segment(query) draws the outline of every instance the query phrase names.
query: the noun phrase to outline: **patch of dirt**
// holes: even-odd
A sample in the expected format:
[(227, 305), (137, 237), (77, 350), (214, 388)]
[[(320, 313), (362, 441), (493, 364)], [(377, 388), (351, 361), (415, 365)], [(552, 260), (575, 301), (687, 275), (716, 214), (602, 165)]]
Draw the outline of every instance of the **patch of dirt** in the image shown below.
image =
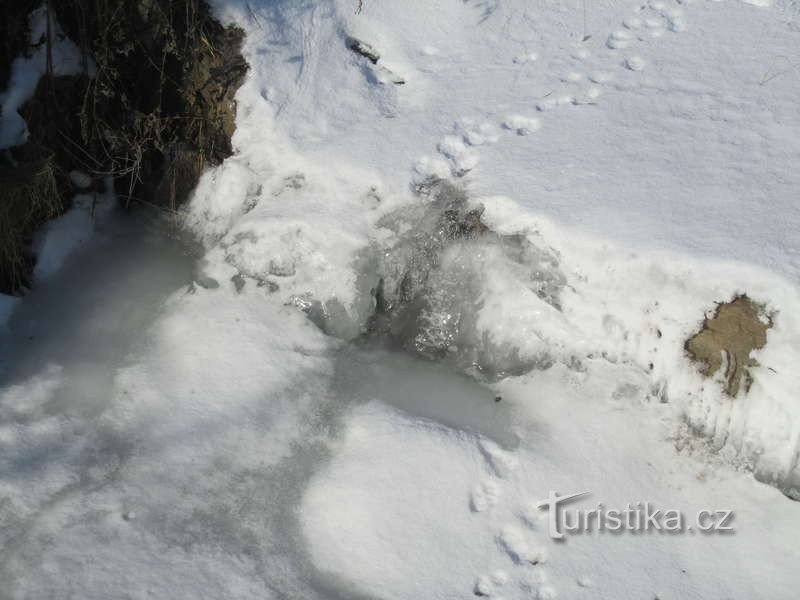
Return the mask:
[[(70, 149), (74, 158), (83, 161), (82, 170), (98, 176), (112, 174), (120, 198), (173, 209), (185, 200), (205, 167), (219, 164), (232, 153), (230, 139), (235, 127), (235, 93), (244, 78), (248, 66), (240, 51), (245, 32), (235, 27), (225, 27), (213, 18), (208, 4), (201, 0), (110, 0), (94, 5), (78, 0), (50, 0), (65, 33), (95, 62), (94, 75), (77, 77), (80, 91), (79, 102), (69, 104), (80, 135), (70, 132)], [(54, 95), (45, 88), (38, 90), (34, 102), (52, 104)]]
[[(67, 77), (46, 73), (41, 79), (33, 97), (19, 110), (28, 125), (31, 143), (49, 156), (48, 186), (54, 177), (59, 201), (53, 202), (50, 193), (32, 204), (47, 205), (48, 210), (9, 210), (4, 222), (10, 226), (0, 230), (0, 248), (14, 248), (13, 254), (0, 251), (0, 291), (15, 292), (28, 281), (33, 262), (26, 244), (31, 231), (66, 208), (75, 190), (68, 175), (73, 169), (90, 175), (92, 190), (104, 189), (104, 182), (110, 175), (119, 198), (126, 204), (141, 203), (171, 212), (187, 198), (205, 168), (219, 164), (232, 153), (230, 140), (234, 130), (236, 110), (234, 96), (248, 69), (240, 50), (245, 32), (216, 22), (205, 0), (105, 0), (99, 3), (82, 0), (49, 0), (47, 4), (66, 34), (82, 51), (83, 72)], [(22, 0), (0, 3), (0, 16), (5, 17), (6, 40), (0, 44), (0, 82), (7, 78), (12, 58), (29, 52), (27, 22), (30, 9), (42, 3)], [(36, 193), (39, 180), (12, 173), (19, 161), (10, 153), (3, 153), (4, 177), (29, 181), (21, 189), (0, 190), (0, 199), (6, 205)]]
[(758, 362), (750, 356), (751, 351), (765, 347), (767, 340), (767, 330), (773, 326), (772, 316), (766, 314), (763, 307), (753, 301), (746, 295), (739, 295), (731, 301), (718, 304), (714, 316), (705, 320), (700, 330), (686, 341), (685, 348), (691, 359), (700, 364), (700, 372), (709, 377), (715, 375), (720, 369), (724, 369), (725, 391), (734, 398), (742, 387), (747, 393), (753, 381), (749, 371), (750, 367), (757, 366)]

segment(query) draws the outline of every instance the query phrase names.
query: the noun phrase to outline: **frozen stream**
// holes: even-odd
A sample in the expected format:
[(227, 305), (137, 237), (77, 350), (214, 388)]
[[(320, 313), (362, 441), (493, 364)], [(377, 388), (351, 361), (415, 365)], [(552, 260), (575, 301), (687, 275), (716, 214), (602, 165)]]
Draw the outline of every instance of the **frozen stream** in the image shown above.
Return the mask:
[[(509, 404), (495, 399), (494, 392), (440, 365), (390, 350), (377, 340), (342, 344), (330, 339), (324, 361), (330, 367), (292, 381), (280, 398), (254, 396), (246, 401), (260, 414), (254, 423), (245, 423), (232, 405), (226, 431), (234, 436), (251, 430), (265, 445), (265, 466), (254, 469), (232, 457), (226, 447), (197, 450), (189, 439), (165, 439), (142, 424), (122, 430), (109, 425), (119, 412), (150, 415), (170, 410), (175, 402), (168, 385), (157, 389), (156, 407), (143, 410), (125, 387), (125, 374), (151, 361), (159, 363), (158, 321), (170, 322), (170, 310), (215, 292), (192, 284), (196, 258), (166, 225), (143, 214), (113, 214), (98, 225), (94, 236), (70, 255), (58, 272), (40, 283), (16, 307), (0, 340), (0, 438), (4, 451), (0, 464), (0, 539), (0, 598), (60, 598), (67, 588), (85, 599), (144, 585), (133, 572), (122, 576), (127, 564), (143, 552), (164, 561), (163, 568), (172, 578), (184, 571), (190, 575), (219, 544), (231, 561), (255, 561), (249, 576), (281, 597), (334, 598), (359, 595), (350, 584), (320, 573), (310, 564), (296, 514), (310, 477), (330, 461), (330, 447), (341, 437), (344, 416), (357, 407), (374, 402), (463, 433), (466, 439), (492, 438), (508, 450), (517, 446)], [(192, 420), (202, 404), (216, 402), (211, 389), (165, 425), (185, 427), (193, 437), (214, 436)], [(287, 439), (273, 429), (281, 418), (291, 418), (303, 439)], [(235, 580), (212, 570), (213, 589), (229, 590)], [(191, 508), (189, 516), (167, 501), (176, 490)], [(183, 456), (199, 466), (204, 481), (184, 473)], [(132, 528), (145, 540), (120, 537), (120, 528)], [(67, 580), (54, 575), (69, 564), (73, 565)], [(176, 564), (169, 555), (185, 553), (188, 563)], [(201, 361), (194, 365), (199, 373), (214, 367)], [(92, 571), (99, 562), (107, 575), (98, 578)], [(187, 338), (179, 352), (190, 352), (193, 339)], [(202, 332), (202, 320), (192, 322)], [(157, 579), (157, 567), (147, 576)]]
[[(797, 504), (705, 451), (694, 434), (674, 428), (671, 404), (654, 402), (647, 372), (633, 364), (598, 357), (542, 364), (484, 385), (444, 364), (399, 351), (381, 333), (347, 342), (324, 334), (303, 312), (251, 277), (242, 283), (221, 269), (199, 286), (197, 258), (165, 226), (142, 215), (111, 215), (62, 267), (18, 304), (2, 340), (2, 385), (0, 395), (0, 600), (74, 598), (267, 598), (320, 600), (470, 596), (477, 589), (515, 599), (567, 589), (566, 597), (616, 598), (628, 586), (632, 597), (731, 598), (790, 597), (796, 550), (772, 549), (776, 535), (800, 536)], [(550, 493), (591, 492), (583, 508), (645, 502), (681, 511), (690, 522), (700, 509), (735, 511), (734, 535), (576, 535), (566, 543), (553, 543), (536, 504)], [(497, 252), (510, 246), (504, 238), (487, 236), (479, 240), (450, 241), (426, 285), (441, 311), (466, 311), (471, 291), (462, 283), (493, 275), (461, 268), (494, 256), (495, 271), (540, 257), (532, 246), (506, 263)], [(439, 223), (435, 213), (422, 213), (420, 223)], [(426, 248), (432, 233), (411, 239)], [(675, 449), (694, 445), (694, 452), (679, 454)]]
[[(669, 405), (648, 405), (649, 380), (641, 369), (596, 358), (577, 367), (560, 363), (485, 386), (440, 364), (395, 351), (377, 338), (346, 343), (324, 335), (297, 308), (279, 303), (268, 289), (248, 280), (241, 289), (221, 278), (210, 290), (192, 283), (196, 259), (159, 224), (136, 216), (108, 221), (65, 264), (18, 305), (3, 338), (3, 383), (0, 393), (0, 598), (267, 598), (325, 600), (351, 598), (467, 597), (476, 589), (503, 589), (507, 598), (529, 597), (532, 590), (572, 590), (565, 597), (613, 597), (626, 585), (637, 598), (666, 591), (673, 597), (754, 597), (763, 591), (776, 598), (788, 597), (796, 551), (770, 551), (777, 531), (798, 536), (797, 504), (710, 456), (675, 456), (674, 430), (668, 423)], [(578, 535), (565, 544), (553, 544), (534, 504), (550, 493), (592, 492), (587, 506), (647, 501), (691, 515), (702, 508), (735, 510), (736, 534), (726, 536)], [(597, 586), (598, 596), (579, 596), (580, 581)], [(463, 254), (486, 252), (485, 247), (468, 245)], [(756, 569), (750, 557), (764, 556)], [(646, 574), (629, 581), (630, 571)]]
[(21, 301), (7, 324), (7, 332), (3, 335), (0, 365), (3, 388), (21, 382), (53, 366), (63, 369), (63, 382), (49, 410), (86, 415), (102, 411), (108, 399), (116, 370), (141, 340), (144, 332), (158, 316), (160, 307), (168, 295), (191, 282), (193, 260), (188, 249), (169, 234), (169, 226), (142, 214), (136, 213), (131, 215), (113, 214), (99, 226), (94, 237), (75, 251), (57, 273), (34, 286), (33, 291)]

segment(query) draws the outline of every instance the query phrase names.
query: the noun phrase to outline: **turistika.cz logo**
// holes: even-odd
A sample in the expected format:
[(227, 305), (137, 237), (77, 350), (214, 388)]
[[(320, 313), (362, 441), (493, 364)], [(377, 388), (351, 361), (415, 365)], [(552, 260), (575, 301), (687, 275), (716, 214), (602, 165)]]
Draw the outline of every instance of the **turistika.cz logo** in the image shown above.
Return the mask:
[(576, 508), (569, 510), (567, 505), (589, 495), (588, 491), (565, 495), (559, 495), (554, 491), (550, 491), (548, 498), (537, 503), (538, 508), (548, 510), (549, 536), (554, 539), (563, 539), (567, 534), (598, 533), (608, 532), (614, 534), (626, 532), (638, 533), (646, 532), (676, 534), (697, 531), (708, 534), (717, 534), (733, 533), (732, 522), (735, 514), (730, 510), (699, 510), (692, 520), (679, 510), (673, 509), (657, 509), (649, 502), (628, 503), (624, 509), (608, 509), (601, 502), (591, 509)]

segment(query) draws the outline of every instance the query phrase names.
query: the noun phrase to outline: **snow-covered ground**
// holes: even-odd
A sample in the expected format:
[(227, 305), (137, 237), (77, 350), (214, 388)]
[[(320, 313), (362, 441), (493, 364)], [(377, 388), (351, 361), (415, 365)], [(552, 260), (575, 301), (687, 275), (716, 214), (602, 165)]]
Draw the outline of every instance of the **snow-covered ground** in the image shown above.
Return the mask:
[[(219, 16), (246, 29), (244, 54), (252, 67), (239, 95), (235, 155), (203, 177), (187, 209), (186, 224), (206, 249), (187, 288), (180, 276), (161, 287), (146, 316), (134, 310), (138, 285), (114, 298), (115, 315), (131, 310), (131, 327), (117, 342), (125, 352), (97, 352), (85, 379), (69, 351), (108, 335), (89, 308), (73, 317), (78, 337), (57, 330), (0, 393), (0, 598), (468, 598), (795, 598), (800, 584), (800, 505), (781, 494), (800, 486), (798, 264), (800, 120), (800, 7), (791, 2), (585, 2), (474, 0), (364, 0), (297, 1), (215, 1)], [(721, 382), (704, 380), (684, 355), (683, 343), (719, 301), (742, 292), (775, 314), (749, 393), (724, 397)], [(574, 506), (619, 508), (642, 501), (693, 516), (700, 510), (732, 510), (735, 534), (584, 533), (559, 542), (548, 538), (547, 515), (535, 506), (551, 492), (592, 494)], [(423, 351), (446, 341), (442, 365), (359, 339), (374, 309), (377, 283), (422, 270), (427, 274), (425, 323), (404, 332)], [(475, 240), (429, 243), (445, 187), (413, 189), (433, 175), (455, 182), (494, 232)], [(34, 295), (16, 304), (7, 338), (12, 357), (24, 341), (14, 324), (35, 318)], [(40, 290), (82, 270), (76, 254)], [(376, 65), (349, 49), (354, 37), (381, 54)]]

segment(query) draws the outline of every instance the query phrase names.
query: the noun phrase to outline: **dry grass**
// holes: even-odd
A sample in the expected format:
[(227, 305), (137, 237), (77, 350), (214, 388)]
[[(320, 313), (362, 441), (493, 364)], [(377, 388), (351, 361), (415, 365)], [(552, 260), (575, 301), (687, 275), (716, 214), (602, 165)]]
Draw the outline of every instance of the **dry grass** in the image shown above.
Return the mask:
[(19, 159), (20, 165), (12, 167), (0, 167), (0, 292), (11, 293), (28, 284), (27, 277), (31, 261), (25, 249), (27, 239), (41, 222), (58, 214), (63, 209), (56, 181), (53, 154), (28, 144)]

